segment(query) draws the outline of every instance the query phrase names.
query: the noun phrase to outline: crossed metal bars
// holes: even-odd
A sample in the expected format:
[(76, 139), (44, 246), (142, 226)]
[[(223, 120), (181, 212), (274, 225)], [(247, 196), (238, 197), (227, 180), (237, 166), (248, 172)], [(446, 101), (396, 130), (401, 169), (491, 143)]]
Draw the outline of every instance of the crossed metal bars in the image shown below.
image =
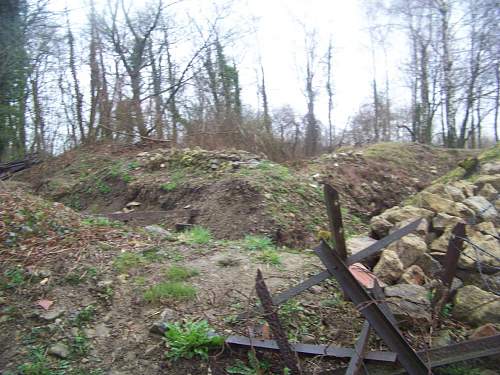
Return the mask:
[[(354, 255), (347, 257), (338, 192), (329, 185), (325, 185), (324, 190), (331, 234), (335, 242), (335, 251), (324, 241), (314, 250), (327, 269), (311, 277), (294, 287), (271, 298), (260, 273), (257, 279), (256, 285), (266, 318), (278, 342), (271, 340), (259, 340), (236, 336), (229, 337), (225, 342), (238, 345), (247, 345), (270, 349), (280, 349), (284, 362), (292, 374), (300, 374), (300, 368), (295, 357), (291, 355), (291, 350), (305, 354), (328, 355), (336, 357), (350, 357), (349, 365), (345, 370), (345, 374), (352, 375), (359, 374), (361, 369), (366, 366), (364, 359), (391, 362), (398, 361), (410, 375), (417, 374), (432, 374), (431, 367), (455, 362), (461, 360), (500, 353), (500, 335), (450, 346), (465, 353), (459, 356), (445, 350), (448, 347), (416, 353), (400, 333), (393, 315), (384, 300), (383, 292), (376, 280), (370, 294), (360, 285), (347, 266), (360, 261), (380, 251), (390, 244), (416, 229), (421, 222), (420, 218)], [(354, 348), (333, 348), (325, 345), (289, 344), (274, 307), (332, 276), (335, 277), (346, 294), (356, 305), (366, 320)], [(459, 224), (453, 229), (444, 263), (445, 267), (441, 277), (444, 292), (441, 302), (447, 299), (463, 244), (462, 240), (465, 235), (465, 225)], [(371, 328), (379, 335), (393, 352), (365, 352)], [(432, 355), (437, 358), (429, 361)], [(424, 357), (428, 359), (427, 363), (423, 362)]]

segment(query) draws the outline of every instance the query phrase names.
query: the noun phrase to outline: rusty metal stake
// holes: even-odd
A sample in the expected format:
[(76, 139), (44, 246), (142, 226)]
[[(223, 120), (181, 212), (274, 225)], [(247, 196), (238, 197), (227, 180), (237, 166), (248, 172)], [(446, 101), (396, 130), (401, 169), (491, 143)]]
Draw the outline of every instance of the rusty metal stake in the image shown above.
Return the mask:
[(337, 254), (323, 241), (315, 250), (316, 253), (327, 268), (336, 278), (342, 288), (346, 291), (353, 302), (358, 308), (362, 315), (366, 318), (377, 333), (391, 350), (398, 354), (398, 360), (410, 375), (428, 375), (432, 373), (419, 356), (415, 352), (398, 330), (392, 324), (377, 304), (368, 294), (352, 275)]
[(465, 236), (465, 223), (459, 223), (453, 228), (451, 237), (449, 241), (446, 256), (444, 262), (444, 270), (441, 280), (442, 278), (443, 285), (450, 289), (453, 279), (456, 273), (458, 263), (461, 252), (463, 248), (463, 239)]
[(355, 349), (354, 347), (355, 352), (350, 361), (347, 369), (345, 375), (356, 375), (360, 374), (360, 371), (362, 367), (365, 355), (365, 351), (367, 346), (370, 332), (370, 326), (369, 322), (365, 320), (363, 325), (362, 330), (355, 344)]
[(329, 222), (329, 227), (332, 238), (335, 242), (335, 250), (342, 260), (345, 260), (347, 258), (347, 254), (341, 210), (339, 197), (339, 193), (332, 186), (328, 184), (324, 184), (324, 196)]
[(263, 278), (260, 268), (257, 272), (256, 281), (256, 292), (264, 311), (264, 318), (269, 325), (275, 338), (279, 348), (283, 362), (288, 369), (290, 374), (295, 375), (301, 374), (298, 363), (297, 358), (288, 341), (287, 335), (280, 321), (276, 310), (273, 304), (271, 296)]

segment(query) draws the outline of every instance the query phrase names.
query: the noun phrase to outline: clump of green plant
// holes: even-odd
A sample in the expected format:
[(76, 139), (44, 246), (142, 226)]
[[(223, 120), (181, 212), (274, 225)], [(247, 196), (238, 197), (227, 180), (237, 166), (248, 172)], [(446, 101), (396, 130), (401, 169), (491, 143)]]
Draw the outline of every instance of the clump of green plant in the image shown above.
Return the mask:
[(169, 281), (184, 281), (190, 278), (199, 274), (198, 270), (181, 266), (177, 266), (175, 265), (173, 266), (172, 266), (166, 271), (165, 276)]
[(203, 359), (208, 359), (208, 353), (210, 349), (216, 348), (222, 346), (224, 342), (224, 338), (216, 335), (210, 335), (211, 329), (207, 321), (203, 320), (197, 322), (189, 321), (182, 324), (178, 323), (168, 324), (164, 339), (165, 339), (168, 349), (165, 357), (175, 360), (182, 358), (190, 359), (194, 357), (200, 357)]
[(226, 370), (229, 374), (252, 375), (260, 375), (265, 373), (269, 370), (270, 366), (269, 362), (265, 361), (259, 361), (254, 351), (248, 351), (248, 365), (243, 362), (244, 361), (238, 360), (236, 361), (235, 365), (227, 368)]
[(105, 182), (100, 179), (98, 179), (95, 183), (95, 185), (98, 190), (101, 194), (109, 194), (112, 190), (110, 186)]
[(111, 220), (108, 218), (98, 216), (100, 217), (91, 217), (83, 219), (82, 222), (83, 225), (91, 226), (108, 227), (120, 227), (124, 225), (121, 222), (117, 221)]
[(90, 349), (90, 341), (83, 331), (82, 330), (78, 330), (77, 334), (75, 335), (71, 344), (71, 349), (73, 354), (77, 356), (83, 356), (87, 354)]
[(211, 231), (207, 229), (200, 226), (194, 226), (184, 233), (182, 234), (181, 239), (185, 242), (189, 244), (206, 244), (212, 241), (212, 236)]
[(144, 299), (148, 302), (157, 302), (165, 299), (182, 300), (188, 300), (194, 298), (196, 295), (196, 289), (191, 285), (183, 282), (173, 281), (165, 281), (157, 284), (147, 289), (144, 293)]
[(74, 320), (75, 325), (80, 326), (93, 320), (95, 316), (96, 312), (96, 309), (94, 305), (89, 305), (84, 308), (78, 312)]
[(281, 265), (281, 258), (277, 250), (272, 248), (270, 248), (262, 251), (256, 256), (257, 260), (258, 260), (263, 263), (268, 264), (275, 266), (277, 266)]
[(8, 289), (20, 287), (26, 283), (26, 281), (23, 269), (20, 267), (13, 267), (15, 268), (10, 268), (4, 271), (4, 276), (3, 280), (0, 280), (0, 286), (4, 288), (8, 288)]
[(120, 272), (125, 272), (132, 268), (136, 267), (145, 262), (144, 258), (139, 254), (131, 252), (125, 252), (118, 255), (115, 259), (113, 263), (114, 267)]
[(179, 185), (181, 182), (184, 175), (182, 172), (174, 172), (170, 177), (170, 181), (161, 185), (160, 184), (160, 189), (166, 192), (170, 192), (176, 190)]
[(32, 349), (29, 355), (29, 361), (19, 366), (18, 369), (19, 373), (23, 375), (54, 375), (56, 374), (52, 369), (45, 352), (44, 347), (38, 346)]
[(251, 251), (255, 251), (264, 250), (274, 247), (272, 240), (269, 238), (264, 236), (252, 235), (246, 235), (243, 241), (243, 244), (244, 248)]

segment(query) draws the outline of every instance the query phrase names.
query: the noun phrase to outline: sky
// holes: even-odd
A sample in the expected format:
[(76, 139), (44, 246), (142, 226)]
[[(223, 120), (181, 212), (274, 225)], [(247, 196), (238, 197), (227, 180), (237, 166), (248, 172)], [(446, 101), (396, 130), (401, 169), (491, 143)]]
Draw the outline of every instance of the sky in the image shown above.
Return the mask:
[[(326, 68), (323, 58), (330, 38), (333, 42), (333, 84), (335, 93), (333, 119), (337, 129), (343, 129), (361, 104), (369, 100), (373, 72), (370, 42), (362, 0), (232, 0), (230, 14), (224, 22), (227, 26), (242, 25), (243, 33), (236, 38), (229, 51), (239, 67), (242, 90), (243, 102), (258, 109), (257, 92), (257, 73), (259, 58), (262, 62), (265, 72), (268, 97), (271, 108), (277, 108), (288, 103), (300, 114), (306, 114), (306, 101), (303, 93), (305, 52), (304, 41), (304, 25), (309, 30), (315, 29), (318, 43), (317, 51), (318, 61), (316, 68), (316, 88), (318, 93), (316, 107), (317, 116), (323, 124), (327, 124), (328, 105), (324, 79)], [(51, 0), (50, 5), (53, 10), (63, 11), (67, 6), (73, 29), (86, 23), (88, 4), (79, 0)], [(206, 0), (185, 0), (176, 5), (180, 14), (184, 13), (203, 18), (213, 7), (213, 2)], [(400, 82), (401, 53), (393, 48), (389, 50), (391, 65), (387, 67), (392, 82)], [(382, 80), (386, 70), (381, 50), (377, 47), (377, 73)], [(404, 86), (390, 87), (394, 97), (403, 95)], [(97, 7), (104, 5), (107, 0), (95, 0)]]

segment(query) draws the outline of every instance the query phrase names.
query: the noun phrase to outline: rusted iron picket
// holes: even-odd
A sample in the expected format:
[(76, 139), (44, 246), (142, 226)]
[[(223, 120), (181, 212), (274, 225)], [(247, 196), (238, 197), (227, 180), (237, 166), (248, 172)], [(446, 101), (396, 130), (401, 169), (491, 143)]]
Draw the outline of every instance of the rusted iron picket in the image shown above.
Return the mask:
[(445, 287), (450, 288), (452, 284), (453, 279), (455, 276), (461, 251), (463, 250), (463, 245), (465, 234), (465, 223), (459, 223), (452, 229), (451, 237), (448, 244), (446, 256), (444, 262), (444, 270), (441, 279)]
[(257, 295), (261, 302), (264, 313), (264, 318), (268, 323), (275, 338), (280, 351), (281, 357), (285, 366), (289, 369), (289, 373), (293, 375), (297, 375), (301, 374), (300, 368), (298, 362), (295, 352), (291, 348), (287, 335), (280, 321), (275, 307), (273, 304), (272, 299), (261, 272), (258, 269), (255, 286)]
[(331, 237), (335, 242), (335, 250), (340, 258), (343, 260), (347, 259), (347, 252), (341, 210), (339, 195), (338, 191), (328, 184), (324, 184), (324, 196), (327, 212)]
[(365, 353), (369, 338), (371, 328), (369, 322), (365, 320), (360, 334), (355, 344), (354, 350), (355, 352), (350, 361), (347, 369), (345, 375), (358, 375), (363, 365), (363, 362), (365, 357)]
[(382, 311), (378, 305), (355, 279), (337, 254), (323, 241), (315, 250), (316, 253), (327, 268), (336, 278), (342, 288), (346, 291), (353, 302), (358, 308), (361, 313), (369, 322), (378, 335), (390, 349), (398, 354), (398, 360), (410, 375), (429, 375), (431, 371), (411, 347)]

